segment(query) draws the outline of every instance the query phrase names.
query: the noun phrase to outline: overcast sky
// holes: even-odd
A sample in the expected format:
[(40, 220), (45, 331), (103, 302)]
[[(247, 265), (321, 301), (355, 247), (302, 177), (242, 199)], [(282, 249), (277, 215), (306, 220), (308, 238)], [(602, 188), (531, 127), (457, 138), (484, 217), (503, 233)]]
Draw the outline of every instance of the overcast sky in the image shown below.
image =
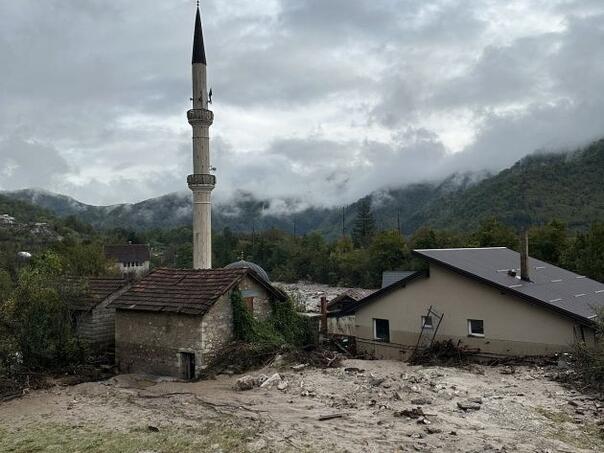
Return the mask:
[[(556, 150), (582, 145), (604, 133), (604, 0), (202, 0), (202, 14), (215, 116), (210, 150), (219, 181), (213, 196), (223, 201), (242, 190), (269, 197), (294, 197), (305, 203), (342, 204), (382, 187), (439, 178), (460, 170), (502, 169), (536, 149)], [(138, 201), (161, 194), (186, 190), (186, 176), (191, 170), (191, 130), (186, 120), (191, 88), (190, 64), (195, 6), (193, 0), (0, 0), (0, 190), (38, 187), (70, 195), (86, 203), (107, 204)]]

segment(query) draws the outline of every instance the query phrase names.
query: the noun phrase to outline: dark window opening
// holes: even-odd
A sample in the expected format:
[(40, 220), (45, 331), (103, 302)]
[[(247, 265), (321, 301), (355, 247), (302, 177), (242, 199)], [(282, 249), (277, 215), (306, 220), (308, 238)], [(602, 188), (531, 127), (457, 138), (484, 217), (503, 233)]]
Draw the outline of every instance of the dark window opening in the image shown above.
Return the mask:
[(374, 329), (375, 339), (381, 341), (386, 342), (390, 342), (389, 327), (389, 320), (379, 319), (374, 319)]
[(181, 375), (183, 379), (187, 380), (191, 380), (195, 378), (195, 353), (182, 352), (180, 353), (181, 365)]
[(484, 321), (482, 320), (474, 320), (470, 319), (469, 321), (468, 319), (468, 327), (469, 335), (471, 336), (484, 337)]
[(433, 323), (432, 316), (422, 316), (422, 327), (425, 329), (432, 329), (433, 327)]

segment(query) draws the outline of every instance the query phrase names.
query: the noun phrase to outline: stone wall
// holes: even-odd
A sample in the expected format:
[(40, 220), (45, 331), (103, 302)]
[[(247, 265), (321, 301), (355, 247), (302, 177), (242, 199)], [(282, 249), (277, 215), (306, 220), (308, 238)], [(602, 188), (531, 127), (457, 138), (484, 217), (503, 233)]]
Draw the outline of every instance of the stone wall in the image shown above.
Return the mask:
[[(233, 315), (230, 291), (219, 299), (204, 317), (202, 324), (202, 349), (206, 359), (206, 366), (220, 351), (223, 347), (233, 340)], [(243, 297), (254, 297), (253, 309), (255, 318), (261, 320), (266, 320), (270, 315), (272, 310), (271, 305), (271, 296), (265, 289), (253, 280), (247, 277), (240, 283), (239, 288)]]
[(94, 350), (107, 350), (112, 348), (115, 342), (115, 309), (108, 308), (108, 305), (128, 289), (129, 284), (106, 299), (89, 312), (80, 312), (76, 315), (78, 319), (77, 326), (77, 334), (79, 338), (89, 343)]
[(195, 353), (195, 363), (196, 375), (198, 375), (203, 365), (202, 324), (202, 317), (170, 313), (142, 312), (122, 310), (116, 310), (116, 360), (121, 372), (126, 373), (139, 373), (170, 376), (182, 378), (181, 360), (181, 352)]

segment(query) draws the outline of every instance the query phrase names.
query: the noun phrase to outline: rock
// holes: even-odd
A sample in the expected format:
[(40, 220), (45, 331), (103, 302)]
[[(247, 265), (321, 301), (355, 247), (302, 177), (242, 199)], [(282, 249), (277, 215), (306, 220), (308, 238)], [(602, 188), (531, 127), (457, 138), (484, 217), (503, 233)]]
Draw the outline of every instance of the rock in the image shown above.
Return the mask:
[(154, 426), (150, 425), (147, 427), (148, 431), (153, 432), (159, 432), (159, 428), (158, 428)]
[(480, 410), (481, 408), (481, 404), (475, 402), (469, 401), (465, 401), (461, 402), (457, 402), (457, 407), (465, 411), (472, 410)]
[(256, 452), (263, 451), (267, 449), (268, 445), (267, 441), (264, 439), (259, 439), (259, 440), (252, 442), (248, 443), (247, 446), (247, 450), (252, 452)]
[(260, 388), (271, 388), (275, 385), (279, 385), (282, 381), (281, 377), (279, 373), (275, 373), (270, 377), (263, 382), (260, 386)]
[(420, 405), (429, 405), (433, 403), (432, 399), (428, 398), (417, 398), (411, 400), (411, 404), (422, 406)]
[(344, 368), (344, 371), (348, 373), (363, 373), (364, 371), (365, 370), (355, 367), (348, 367)]
[(406, 417), (414, 419), (417, 419), (424, 416), (425, 415), (421, 407), (416, 407), (418, 408), (406, 409), (399, 411), (395, 411), (394, 414), (395, 417)]
[(376, 387), (381, 385), (387, 379), (383, 378), (378, 378), (372, 377), (369, 382), (370, 385)]
[(274, 359), (271, 365), (274, 368), (279, 368), (283, 367), (284, 363), (284, 359), (283, 355), (279, 354), (277, 354)]
[(309, 364), (300, 364), (292, 366), (291, 365), (291, 369), (295, 371), (300, 371), (309, 366), (307, 365)]
[(506, 375), (510, 375), (515, 374), (516, 371), (515, 368), (514, 368), (510, 366), (506, 366), (500, 370), (500, 374)]
[(428, 425), (432, 423), (425, 417), (421, 417), (417, 420), (417, 424), (421, 424)]
[(283, 391), (287, 389), (289, 384), (288, 383), (287, 381), (282, 381), (277, 385), (277, 389), (281, 391)]
[(429, 434), (437, 434), (442, 433), (442, 429), (436, 427), (430, 426), (429, 425), (426, 429), (426, 432)]
[(580, 404), (576, 401), (574, 400), (570, 400), (569, 399), (568, 404), (574, 407), (578, 407), (579, 405)]
[(249, 375), (247, 375), (242, 377), (237, 380), (236, 384), (239, 390), (243, 391), (250, 390), (257, 386), (257, 379)]

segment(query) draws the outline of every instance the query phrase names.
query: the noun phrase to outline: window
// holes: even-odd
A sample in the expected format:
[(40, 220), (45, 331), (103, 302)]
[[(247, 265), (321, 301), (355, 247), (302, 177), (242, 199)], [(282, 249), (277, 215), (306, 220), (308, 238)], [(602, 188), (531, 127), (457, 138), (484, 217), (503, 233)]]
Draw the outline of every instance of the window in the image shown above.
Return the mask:
[(480, 337), (484, 337), (484, 321), (482, 320), (477, 320), (469, 319), (468, 322), (468, 328), (469, 336)]
[(421, 319), (421, 325), (423, 329), (433, 329), (433, 323), (432, 316), (422, 316)]
[(243, 300), (245, 305), (250, 313), (254, 314), (254, 297), (244, 297)]
[(389, 335), (389, 321), (382, 319), (374, 319), (374, 336), (376, 340), (385, 342), (389, 342), (390, 338)]

